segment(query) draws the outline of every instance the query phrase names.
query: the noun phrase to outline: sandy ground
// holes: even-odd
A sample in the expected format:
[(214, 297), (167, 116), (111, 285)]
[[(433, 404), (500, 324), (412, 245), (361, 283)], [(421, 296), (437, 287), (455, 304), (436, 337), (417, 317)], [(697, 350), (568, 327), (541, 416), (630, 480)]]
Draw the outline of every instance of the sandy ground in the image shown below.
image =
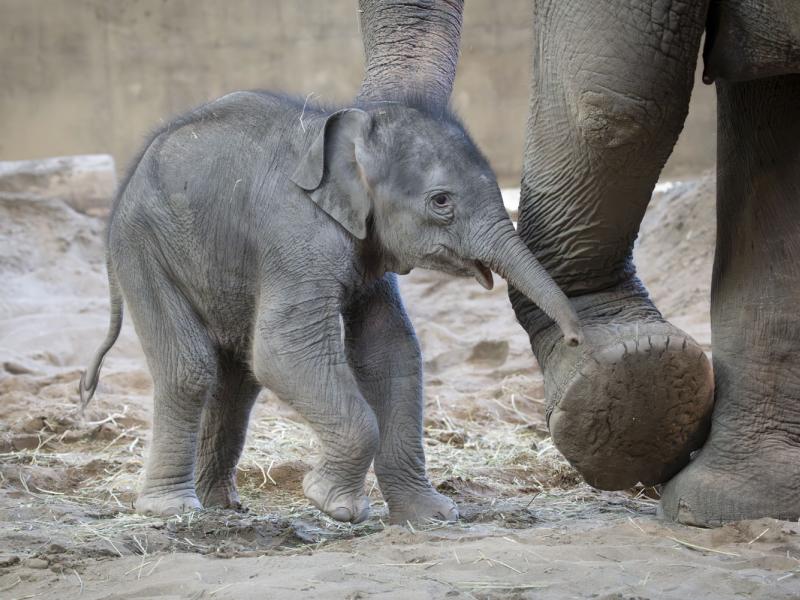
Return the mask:
[[(426, 375), (426, 434), (430, 473), (439, 489), (455, 498), (464, 514), (461, 523), (412, 529), (384, 526), (386, 511), (371, 474), (368, 481), (374, 517), (357, 527), (332, 522), (306, 503), (298, 485), (318, 449), (307, 427), (266, 391), (258, 400), (240, 470), (240, 488), (250, 512), (204, 511), (170, 519), (142, 518), (131, 511), (150, 428), (151, 382), (130, 322), (106, 363), (98, 392), (84, 419), (76, 412), (78, 376), (106, 330), (107, 304), (102, 252), (103, 221), (78, 214), (59, 201), (0, 195), (0, 453), (0, 598), (549, 598), (800, 598), (800, 525), (769, 520), (733, 524), (717, 530), (692, 529), (658, 519), (655, 489), (602, 494), (584, 485), (555, 450), (544, 426), (542, 381), (523, 332), (516, 323), (501, 280), (490, 293), (473, 282), (421, 271), (403, 279), (404, 295), (424, 348)], [(705, 180), (676, 185), (657, 194), (643, 226), (643, 240), (636, 249), (643, 276), (664, 313), (709, 347), (708, 292), (713, 244), (713, 183)]]

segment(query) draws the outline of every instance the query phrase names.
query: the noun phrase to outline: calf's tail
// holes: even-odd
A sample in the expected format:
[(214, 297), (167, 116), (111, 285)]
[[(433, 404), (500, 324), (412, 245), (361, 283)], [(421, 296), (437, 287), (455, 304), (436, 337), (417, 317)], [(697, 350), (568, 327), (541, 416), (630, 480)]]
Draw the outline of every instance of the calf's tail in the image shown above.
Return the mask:
[(106, 337), (92, 359), (87, 369), (82, 373), (79, 386), (81, 405), (82, 412), (95, 393), (99, 378), (99, 373), (106, 355), (118, 338), (121, 329), (123, 318), (123, 297), (117, 279), (110, 261), (107, 262), (110, 302), (110, 317), (108, 331)]

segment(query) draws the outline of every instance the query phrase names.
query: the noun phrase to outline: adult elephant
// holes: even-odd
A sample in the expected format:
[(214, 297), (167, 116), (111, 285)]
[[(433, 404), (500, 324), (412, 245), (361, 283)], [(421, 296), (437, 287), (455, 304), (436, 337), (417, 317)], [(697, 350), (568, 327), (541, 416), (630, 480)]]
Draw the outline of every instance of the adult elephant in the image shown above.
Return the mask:
[[(713, 525), (732, 520), (765, 516), (800, 518), (800, 323), (796, 310), (800, 287), (800, 2), (791, 0), (534, 0), (532, 89), (522, 179), (520, 231), (529, 246), (571, 298), (584, 323), (587, 343), (575, 349), (560, 342), (558, 328), (515, 289), (510, 299), (544, 373), (549, 427), (556, 445), (592, 485), (607, 489), (666, 482), (661, 505), (665, 514), (686, 524)], [(686, 118), (700, 40), (706, 29), (705, 82), (716, 81), (718, 96), (718, 231), (711, 300), (713, 369), (695, 341), (665, 320), (650, 299), (632, 264), (632, 246), (655, 184)], [(360, 96), (372, 99), (400, 98), (410, 89), (422, 90), (434, 102), (448, 102), (458, 59), (463, 4), (460, 0), (359, 0), (367, 67)]]

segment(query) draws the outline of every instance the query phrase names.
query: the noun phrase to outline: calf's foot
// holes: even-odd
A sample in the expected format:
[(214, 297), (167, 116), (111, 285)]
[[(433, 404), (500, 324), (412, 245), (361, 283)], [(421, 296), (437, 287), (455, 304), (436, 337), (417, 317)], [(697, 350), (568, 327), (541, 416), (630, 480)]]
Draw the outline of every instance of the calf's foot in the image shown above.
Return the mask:
[(193, 490), (181, 489), (179, 490), (144, 491), (140, 494), (134, 504), (135, 511), (139, 514), (150, 516), (173, 516), (202, 509), (203, 507)]
[(458, 508), (453, 500), (437, 492), (432, 488), (421, 491), (410, 491), (402, 493), (393, 493), (388, 495), (387, 502), (389, 509), (389, 519), (391, 524), (422, 523), (433, 521), (439, 521), (454, 522), (458, 520), (459, 516)]
[(318, 467), (306, 474), (303, 481), (303, 492), (313, 505), (334, 519), (343, 522), (360, 523), (368, 518), (370, 510), (370, 500), (363, 492), (363, 483), (355, 489), (352, 484), (346, 483), (327, 473), (324, 468)]
[(707, 436), (713, 404), (713, 373), (704, 352), (690, 336), (663, 319), (638, 283), (623, 288), (571, 298), (582, 320), (585, 343), (575, 348), (564, 344), (556, 327), (527, 323), (533, 346), (544, 373), (548, 424), (555, 445), (592, 486), (607, 490), (623, 489), (639, 483), (653, 485), (667, 481), (689, 461), (691, 452), (700, 447)]
[(197, 494), (204, 508), (221, 508), (237, 510), (243, 510), (243, 506), (241, 502), (235, 482), (231, 479), (210, 482), (200, 479), (197, 483)]

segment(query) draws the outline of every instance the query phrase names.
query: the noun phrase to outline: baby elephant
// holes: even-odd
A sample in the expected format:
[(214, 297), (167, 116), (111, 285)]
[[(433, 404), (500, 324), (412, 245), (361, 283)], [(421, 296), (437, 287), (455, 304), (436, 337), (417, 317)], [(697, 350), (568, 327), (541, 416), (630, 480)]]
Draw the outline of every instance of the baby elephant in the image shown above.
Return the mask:
[(369, 503), (364, 490), (366, 472), (372, 462), (393, 522), (458, 518), (455, 503), (435, 491), (427, 478), (422, 440), (423, 405), (420, 348), (398, 293), (396, 277), (418, 266), (476, 278), (486, 288), (492, 287), (491, 269), (509, 280), (560, 325), (568, 344), (579, 343), (578, 319), (565, 296), (528, 251), (505, 212), (497, 183), (489, 166), (456, 118), (418, 103), (376, 103), (331, 112), (267, 92), (234, 92), (193, 111), (156, 132), (121, 185), (109, 223), (107, 259), (111, 301), (110, 332), (81, 380), (80, 391), (84, 405), (94, 393), (102, 359), (119, 336), (124, 296), (154, 379), (154, 426), (144, 484), (135, 505), (139, 513), (172, 514), (204, 507), (240, 507), (235, 475), (254, 399), (265, 386), (305, 417), (321, 442), (321, 459), (302, 481), (305, 494), (313, 504), (336, 520), (358, 522), (368, 517)]

